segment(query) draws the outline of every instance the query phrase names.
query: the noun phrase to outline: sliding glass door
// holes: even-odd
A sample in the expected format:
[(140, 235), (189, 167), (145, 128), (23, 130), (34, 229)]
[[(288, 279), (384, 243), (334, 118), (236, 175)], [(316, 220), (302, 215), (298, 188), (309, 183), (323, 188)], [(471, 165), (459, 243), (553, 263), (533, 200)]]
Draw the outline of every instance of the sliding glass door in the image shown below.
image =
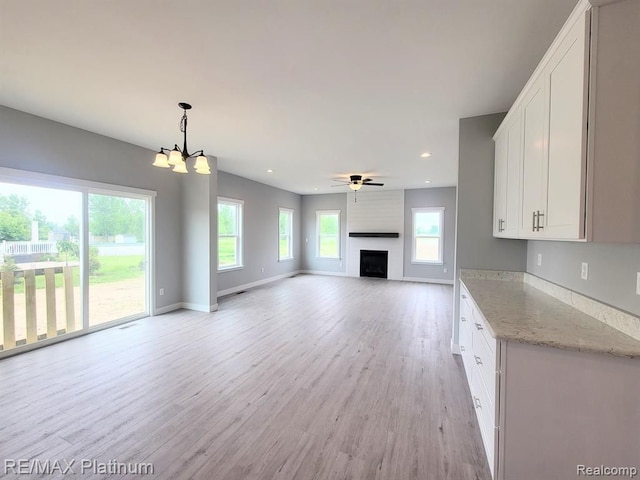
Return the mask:
[(33, 174), (36, 178), (46, 177), (46, 181), (30, 181), (30, 175), (21, 176), (3, 175), (8, 169), (0, 169), (0, 353), (74, 333), (102, 328), (107, 325), (149, 315), (149, 248), (150, 217), (152, 196), (142, 193), (84, 186), (89, 183), (49, 176)]

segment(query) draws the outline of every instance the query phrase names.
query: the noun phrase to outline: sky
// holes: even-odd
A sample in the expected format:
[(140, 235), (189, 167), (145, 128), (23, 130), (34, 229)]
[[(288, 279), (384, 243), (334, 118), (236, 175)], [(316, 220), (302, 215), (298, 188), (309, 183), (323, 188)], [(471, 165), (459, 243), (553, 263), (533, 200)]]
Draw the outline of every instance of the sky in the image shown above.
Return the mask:
[(28, 210), (32, 215), (38, 209), (46, 216), (47, 220), (51, 221), (61, 226), (65, 224), (69, 216), (74, 215), (78, 220), (81, 215), (81, 193), (79, 192), (45, 188), (15, 184), (0, 183), (0, 194), (7, 196), (13, 194), (27, 198), (28, 202)]

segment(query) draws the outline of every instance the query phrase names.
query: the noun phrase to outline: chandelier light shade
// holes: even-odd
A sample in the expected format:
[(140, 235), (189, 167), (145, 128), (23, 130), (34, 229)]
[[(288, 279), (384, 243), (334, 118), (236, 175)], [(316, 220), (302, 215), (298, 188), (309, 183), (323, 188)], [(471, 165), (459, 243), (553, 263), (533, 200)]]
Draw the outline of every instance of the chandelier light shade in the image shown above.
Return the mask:
[(195, 165), (194, 165), (196, 173), (207, 175), (211, 173), (207, 157), (201, 149), (191, 154), (188, 152), (187, 141), (187, 111), (193, 107), (190, 104), (182, 102), (177, 105), (183, 109), (183, 115), (180, 122), (180, 130), (183, 134), (183, 147), (181, 150), (176, 143), (173, 149), (169, 149), (162, 147), (156, 155), (155, 160), (152, 165), (161, 168), (169, 168), (173, 167), (172, 172), (187, 174), (189, 172), (187, 168), (187, 159), (196, 158)]
[(357, 191), (361, 189), (362, 188), (362, 184), (360, 183), (350, 183), (349, 186), (353, 191)]

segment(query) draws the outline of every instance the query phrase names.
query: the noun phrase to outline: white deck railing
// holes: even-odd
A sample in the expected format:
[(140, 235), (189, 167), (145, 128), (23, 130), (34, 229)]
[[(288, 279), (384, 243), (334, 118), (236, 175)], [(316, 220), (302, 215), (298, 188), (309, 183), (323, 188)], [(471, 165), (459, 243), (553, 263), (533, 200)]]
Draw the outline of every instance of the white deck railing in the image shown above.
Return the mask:
[(36, 242), (26, 241), (4, 241), (0, 243), (0, 257), (6, 255), (18, 255), (41, 254), (57, 254), (57, 242), (53, 241), (40, 241)]

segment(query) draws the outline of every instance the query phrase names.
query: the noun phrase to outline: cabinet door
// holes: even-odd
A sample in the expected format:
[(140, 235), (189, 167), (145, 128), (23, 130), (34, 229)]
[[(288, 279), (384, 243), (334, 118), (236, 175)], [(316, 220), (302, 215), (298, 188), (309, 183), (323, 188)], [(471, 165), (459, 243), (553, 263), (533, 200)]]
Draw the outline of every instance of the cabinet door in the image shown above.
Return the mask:
[(494, 177), (494, 198), (493, 233), (494, 237), (501, 237), (505, 236), (503, 232), (505, 227), (507, 214), (507, 194), (508, 168), (507, 164), (508, 156), (509, 132), (505, 128), (495, 140), (495, 154)]
[(519, 237), (525, 238), (535, 238), (543, 236), (543, 231), (536, 228), (538, 218), (541, 213), (544, 219), (545, 209), (546, 162), (547, 158), (546, 151), (547, 138), (546, 129), (547, 124), (545, 120), (546, 113), (545, 90), (546, 84), (544, 76), (540, 76), (532, 85), (529, 91), (523, 100), (522, 107), (523, 131), (523, 164), (522, 205)]
[(584, 17), (580, 18), (569, 31), (550, 60), (548, 68), (549, 102), (549, 114), (547, 196), (546, 214), (544, 218), (544, 236), (550, 238), (584, 239), (584, 220), (586, 173), (586, 134), (587, 70), (586, 66), (588, 47), (586, 40), (587, 23), (589, 16), (587, 11)]
[(508, 141), (507, 162), (505, 216), (505, 221), (503, 225), (503, 236), (510, 238), (514, 238), (518, 236), (518, 231), (520, 222), (521, 204), (521, 175), (522, 153), (522, 121), (520, 112), (519, 111), (508, 128)]

